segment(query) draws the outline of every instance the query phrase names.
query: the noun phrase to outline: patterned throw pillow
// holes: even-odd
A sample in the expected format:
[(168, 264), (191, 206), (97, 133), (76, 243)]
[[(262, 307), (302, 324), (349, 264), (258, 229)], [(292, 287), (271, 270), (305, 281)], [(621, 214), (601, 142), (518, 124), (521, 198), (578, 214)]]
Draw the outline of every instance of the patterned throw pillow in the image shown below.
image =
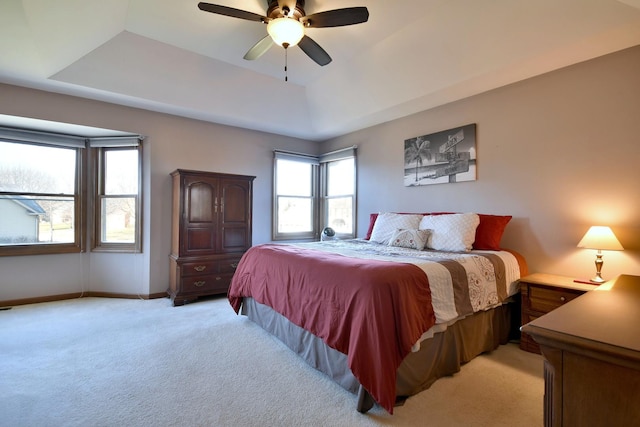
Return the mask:
[(388, 244), (392, 236), (397, 229), (417, 229), (423, 216), (410, 214), (410, 215), (391, 213), (380, 213), (378, 216), (371, 234), (370, 241), (384, 244)]
[(408, 229), (397, 229), (392, 236), (388, 245), (398, 247), (408, 248), (412, 249), (423, 250), (427, 242), (431, 232), (430, 230)]
[(461, 252), (471, 250), (475, 239), (475, 233), (479, 223), (479, 216), (474, 213), (459, 214), (427, 215), (420, 221), (419, 229), (426, 229), (431, 230), (431, 234), (427, 243), (427, 247), (435, 250)]

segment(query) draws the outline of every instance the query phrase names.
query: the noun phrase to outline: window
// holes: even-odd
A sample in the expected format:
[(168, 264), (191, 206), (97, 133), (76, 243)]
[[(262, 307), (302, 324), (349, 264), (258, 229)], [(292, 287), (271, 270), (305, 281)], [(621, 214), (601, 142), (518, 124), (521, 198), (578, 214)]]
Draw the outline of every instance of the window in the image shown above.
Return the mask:
[(97, 181), (95, 199), (95, 223), (93, 241), (93, 249), (100, 251), (110, 250), (115, 251), (140, 251), (140, 197), (140, 146), (127, 147), (105, 147), (93, 148), (96, 159)]
[(277, 151), (274, 162), (274, 217), (273, 240), (292, 239), (312, 239), (318, 235), (316, 218), (317, 204), (317, 178), (318, 160), (313, 157), (287, 154)]
[(274, 165), (274, 216), (273, 240), (293, 239), (319, 239), (320, 231), (326, 226), (332, 227), (338, 237), (351, 238), (356, 236), (355, 223), (356, 187), (355, 146), (316, 157), (276, 151)]
[(322, 168), (324, 188), (323, 195), (323, 216), (322, 229), (326, 226), (333, 228), (337, 236), (347, 238), (351, 238), (355, 237), (355, 178), (356, 174), (355, 163), (355, 156), (343, 159), (322, 161)]
[(79, 148), (18, 143), (0, 139), (0, 254), (8, 255), (80, 252), (83, 248), (82, 229), (82, 210), (80, 170), (84, 151)]
[[(92, 223), (104, 231), (91, 247), (103, 250), (139, 250), (140, 244), (140, 157), (139, 136), (133, 136), (96, 139), (38, 131), (0, 127), (0, 256), (71, 253), (84, 252), (89, 237), (98, 235), (91, 233), (87, 226)], [(96, 182), (101, 192), (88, 192), (90, 182)], [(88, 163), (89, 151), (99, 161)], [(86, 221), (95, 213), (95, 221)]]

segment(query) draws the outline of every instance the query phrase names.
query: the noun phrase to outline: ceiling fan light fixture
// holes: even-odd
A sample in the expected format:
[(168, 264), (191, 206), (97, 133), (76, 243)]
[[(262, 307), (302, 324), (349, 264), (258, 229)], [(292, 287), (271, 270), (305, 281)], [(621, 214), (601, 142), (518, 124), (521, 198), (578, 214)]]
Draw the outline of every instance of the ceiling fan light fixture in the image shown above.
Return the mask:
[(281, 46), (291, 47), (297, 45), (304, 36), (304, 25), (296, 19), (283, 17), (270, 20), (267, 26), (267, 31), (275, 43)]

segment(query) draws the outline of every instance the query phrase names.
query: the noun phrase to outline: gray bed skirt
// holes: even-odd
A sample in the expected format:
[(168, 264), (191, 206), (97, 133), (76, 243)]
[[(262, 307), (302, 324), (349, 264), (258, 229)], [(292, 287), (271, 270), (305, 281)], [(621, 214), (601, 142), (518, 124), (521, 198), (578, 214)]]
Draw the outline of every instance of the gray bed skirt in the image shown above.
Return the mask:
[[(419, 351), (413, 352), (408, 355), (397, 370), (396, 395), (399, 400), (415, 394), (428, 388), (439, 378), (459, 372), (461, 365), (482, 353), (492, 350), (509, 341), (511, 329), (512, 308), (515, 304), (509, 303), (488, 311), (482, 311), (458, 321), (432, 337), (421, 342)], [(296, 325), (266, 305), (261, 304), (250, 298), (244, 298), (241, 313), (279, 339), (293, 351), (302, 357), (309, 365), (326, 374), (345, 389), (358, 395), (358, 411), (365, 412), (373, 405), (373, 401), (349, 369), (346, 355), (328, 346), (318, 337)]]

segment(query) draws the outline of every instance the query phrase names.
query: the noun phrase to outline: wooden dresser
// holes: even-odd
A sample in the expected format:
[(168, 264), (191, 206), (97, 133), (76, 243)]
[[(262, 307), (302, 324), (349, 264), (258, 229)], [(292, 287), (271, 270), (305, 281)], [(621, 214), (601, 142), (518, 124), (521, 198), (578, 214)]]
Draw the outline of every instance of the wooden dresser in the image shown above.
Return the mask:
[(171, 174), (173, 186), (172, 241), (170, 260), (170, 285), (168, 291), (174, 305), (182, 305), (201, 296), (226, 293), (238, 262), (243, 254), (252, 244), (252, 184), (255, 177), (178, 169)]
[(640, 426), (640, 316), (640, 276), (623, 275), (521, 327), (540, 345), (545, 361), (545, 383), (544, 414), (545, 426)]
[[(594, 289), (598, 286), (594, 284), (587, 284), (574, 282), (573, 278), (562, 276), (538, 273), (520, 278), (521, 306), (521, 325), (526, 324), (547, 313), (582, 295), (586, 292)], [(527, 333), (521, 333), (520, 348), (523, 350), (536, 353), (541, 353), (538, 345)]]

